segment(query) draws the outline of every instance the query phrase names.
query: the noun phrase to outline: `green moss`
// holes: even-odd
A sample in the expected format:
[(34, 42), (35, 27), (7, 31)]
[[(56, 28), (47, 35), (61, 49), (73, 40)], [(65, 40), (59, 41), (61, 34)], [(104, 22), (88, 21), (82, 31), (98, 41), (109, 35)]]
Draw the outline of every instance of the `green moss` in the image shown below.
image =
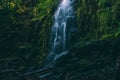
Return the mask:
[[(0, 3), (0, 33), (0, 61), (5, 61), (13, 58), (17, 58), (18, 62), (19, 63), (15, 66), (18, 70), (23, 71), (28, 68), (32, 66), (37, 67), (35, 66), (40, 66), (49, 51), (49, 46), (50, 30), (52, 25), (53, 17), (55, 11), (58, 5), (59, 1), (58, 0), (52, 1), (54, 0), (11, 0), (5, 1), (7, 0), (1, 0)], [(75, 8), (77, 26), (74, 26), (78, 28), (77, 29), (76, 34), (72, 37), (75, 39), (72, 48), (75, 47), (76, 49), (77, 50), (73, 50), (75, 55), (79, 56), (81, 58), (79, 62), (81, 66), (89, 66), (95, 63), (94, 61), (95, 60), (90, 58), (92, 54), (98, 54), (100, 59), (101, 53), (104, 57), (104, 62), (109, 63), (113, 61), (111, 60), (115, 61), (116, 56), (118, 56), (120, 45), (119, 47), (120, 27), (120, 18), (119, 20), (120, 14), (120, 0), (75, 0), (74, 8)], [(89, 56), (89, 58), (87, 57), (85, 56)]]
[(83, 67), (89, 66), (95, 63), (95, 61), (90, 59), (82, 58), (84, 59), (80, 59), (79, 63), (82, 67), (85, 66)]

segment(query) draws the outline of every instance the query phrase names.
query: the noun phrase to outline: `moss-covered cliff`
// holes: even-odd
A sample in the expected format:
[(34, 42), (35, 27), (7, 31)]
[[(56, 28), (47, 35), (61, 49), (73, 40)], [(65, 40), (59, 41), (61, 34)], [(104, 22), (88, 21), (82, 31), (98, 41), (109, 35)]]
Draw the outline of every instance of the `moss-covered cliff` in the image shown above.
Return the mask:
[[(29, 71), (39, 68), (45, 57), (49, 52), (49, 48), (50, 30), (53, 23), (53, 16), (58, 5), (60, 1), (61, 0), (6, 0), (1, 0), (0, 3), (0, 71), (6, 69), (10, 69), (14, 67), (14, 68), (23, 73)], [(109, 79), (111, 75), (115, 75), (116, 76), (119, 71), (114, 72), (116, 68), (114, 67), (116, 63), (116, 60), (119, 60), (119, 50), (120, 44), (119, 46), (120, 28), (120, 0), (75, 0), (74, 6), (76, 18), (76, 23), (75, 25), (76, 31), (72, 33), (72, 39), (73, 43), (71, 47), (70, 54), (72, 57), (68, 58), (67, 63), (73, 59), (71, 58), (78, 56), (79, 56), (78, 62), (83, 68), (90, 65), (94, 64), (99, 58), (102, 63), (101, 59), (106, 64), (111, 64), (112, 68), (110, 66), (110, 69), (114, 71), (113, 72), (111, 71), (109, 76), (104, 79), (100, 78), (101, 79), (96, 78), (95, 79), (93, 74), (92, 80), (111, 80)], [(7, 78), (3, 75), (4, 76), (0, 76), (0, 79), (7, 80), (9, 79)], [(103, 67), (101, 69), (97, 68), (99, 74), (99, 70), (104, 70)], [(84, 80), (90, 80), (90, 78), (88, 79), (81, 79)], [(108, 69), (108, 73), (104, 73), (106, 74), (110, 73)], [(12, 78), (8, 80), (13, 80), (13, 78)], [(80, 80), (78, 79), (73, 79), (76, 80)], [(93, 69), (89, 68), (89, 70)], [(7, 76), (10, 77), (11, 75)], [(73, 67), (72, 64), (71, 67)], [(7, 65), (10, 64), (12, 65)], [(100, 64), (103, 65), (105, 64)], [(82, 67), (77, 67), (80, 68)]]

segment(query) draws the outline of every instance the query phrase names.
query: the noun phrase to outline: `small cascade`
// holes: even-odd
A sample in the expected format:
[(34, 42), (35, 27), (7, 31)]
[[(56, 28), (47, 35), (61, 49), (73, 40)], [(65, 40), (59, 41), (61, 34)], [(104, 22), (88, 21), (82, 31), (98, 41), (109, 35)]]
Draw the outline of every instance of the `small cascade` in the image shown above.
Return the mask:
[(70, 19), (73, 19), (74, 17), (74, 12), (72, 4), (73, 4), (73, 0), (62, 0), (56, 11), (54, 16), (54, 20), (55, 20), (51, 30), (51, 41), (50, 39), (51, 50), (48, 56), (47, 55), (46, 63), (50, 65), (51, 64), (53, 64), (56, 60), (62, 56), (67, 54), (68, 52), (70, 41), (70, 27), (72, 27), (72, 25), (70, 25), (71, 21), (70, 23)]

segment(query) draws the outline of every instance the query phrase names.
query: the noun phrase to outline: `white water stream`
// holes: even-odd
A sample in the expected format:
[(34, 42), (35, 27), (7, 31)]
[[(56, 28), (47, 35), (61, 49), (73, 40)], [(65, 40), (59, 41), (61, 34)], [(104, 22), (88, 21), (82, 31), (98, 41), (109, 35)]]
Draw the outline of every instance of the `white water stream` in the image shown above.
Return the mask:
[(49, 62), (49, 63), (54, 61), (61, 57), (62, 56), (68, 53), (68, 47), (66, 47), (70, 44), (68, 43), (69, 41), (68, 37), (69, 35), (69, 31), (67, 29), (71, 26), (69, 25), (68, 24), (68, 19), (72, 18), (73, 16), (74, 18), (74, 12), (72, 4), (73, 4), (73, 0), (62, 0), (56, 11), (54, 17), (54, 21), (55, 19), (53, 26), (52, 25), (51, 36), (51, 44), (50, 42), (51, 46), (51, 51), (47, 57), (47, 62)]

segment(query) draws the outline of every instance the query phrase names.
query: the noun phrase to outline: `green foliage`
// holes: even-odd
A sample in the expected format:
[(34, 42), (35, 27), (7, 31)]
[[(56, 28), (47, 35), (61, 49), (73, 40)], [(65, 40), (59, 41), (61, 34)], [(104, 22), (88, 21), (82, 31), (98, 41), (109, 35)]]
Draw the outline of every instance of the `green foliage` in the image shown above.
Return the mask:
[[(49, 42), (50, 30), (52, 25), (53, 17), (55, 11), (58, 5), (58, 0), (8, 0), (0, 0), (0, 61), (4, 61), (14, 59), (18, 61), (18, 63), (16, 66), (17, 70), (23, 71), (29, 67), (34, 65), (34, 68), (38, 67), (43, 61), (49, 51)], [(81, 44), (81, 47), (85, 47), (87, 45), (91, 44), (90, 42), (86, 43), (86, 41), (107, 40), (117, 37), (120, 37), (120, 0), (76, 0), (74, 8), (75, 8), (76, 17), (77, 25), (79, 26), (76, 26), (78, 31), (76, 35), (72, 37), (77, 40), (74, 43), (78, 45)], [(93, 64), (94, 64), (94, 60), (91, 60), (87, 58), (83, 58), (78, 62), (83, 66), (87, 66)], [(88, 52), (89, 48), (94, 48), (95, 44), (94, 46), (85, 48), (86, 53)], [(114, 39), (113, 41), (111, 40), (113, 48), (114, 48)], [(106, 53), (111, 51), (110, 50), (106, 51), (105, 49)], [(115, 47), (115, 51), (119, 48)], [(112, 51), (111, 52), (111, 53), (115, 54)], [(103, 46), (102, 46), (102, 47), (106, 48)], [(73, 52), (76, 53), (78, 52)], [(12, 80), (14, 79), (9, 79)]]
[(119, 21), (120, 14), (119, 16), (120, 12), (119, 7), (120, 1), (118, 0), (91, 0), (92, 1), (88, 0), (83, 0), (81, 1), (79, 0), (80, 4), (79, 2), (78, 5), (76, 1), (77, 6), (76, 4), (77, 12), (76, 10), (77, 20), (79, 32), (79, 36), (80, 34), (79, 38), (81, 38), (78, 40), (94, 39), (99, 39), (103, 36), (109, 34), (107, 35), (111, 34), (111, 35), (117, 32), (119, 28), (119, 24), (120, 20)]
[(33, 65), (36, 65), (33, 67), (35, 67), (41, 64), (42, 62), (49, 50), (49, 45), (48, 47), (50, 29), (52, 22), (53, 9), (57, 3), (57, 1), (47, 0), (1, 0), (0, 3), (0, 60), (10, 59), (13, 58), (17, 59), (19, 62), (16, 67), (20, 70), (28, 68)]

